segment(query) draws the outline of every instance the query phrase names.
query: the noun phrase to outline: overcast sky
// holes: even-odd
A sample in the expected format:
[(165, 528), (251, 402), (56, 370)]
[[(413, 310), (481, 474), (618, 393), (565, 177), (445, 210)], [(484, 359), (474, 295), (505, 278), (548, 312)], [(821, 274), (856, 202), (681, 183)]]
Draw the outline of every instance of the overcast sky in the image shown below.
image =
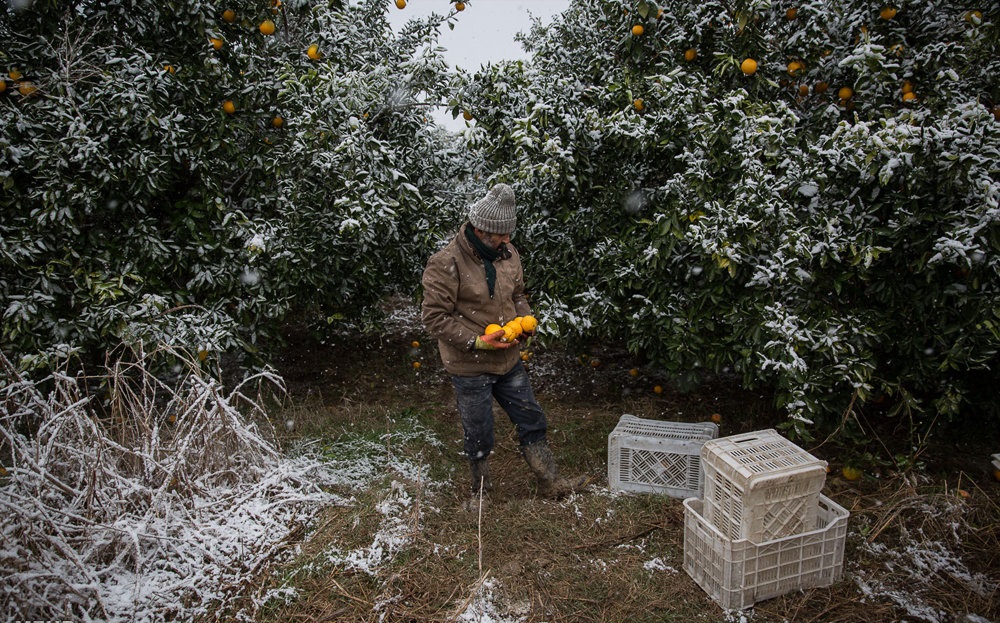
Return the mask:
[[(466, 9), (456, 15), (454, 30), (449, 30), (446, 25), (442, 27), (439, 44), (446, 49), (445, 56), (450, 65), (463, 68), (473, 72), (488, 62), (506, 59), (526, 58), (525, 53), (514, 39), (516, 33), (529, 31), (532, 16), (539, 18), (545, 23), (569, 7), (570, 0), (466, 0)], [(407, 0), (407, 6), (401, 11), (390, 5), (390, 22), (396, 30), (410, 18), (427, 16), (432, 13), (447, 14), (451, 8), (449, 0)], [(443, 115), (434, 115), (438, 121), (453, 129), (465, 126), (460, 116), (457, 122)]]

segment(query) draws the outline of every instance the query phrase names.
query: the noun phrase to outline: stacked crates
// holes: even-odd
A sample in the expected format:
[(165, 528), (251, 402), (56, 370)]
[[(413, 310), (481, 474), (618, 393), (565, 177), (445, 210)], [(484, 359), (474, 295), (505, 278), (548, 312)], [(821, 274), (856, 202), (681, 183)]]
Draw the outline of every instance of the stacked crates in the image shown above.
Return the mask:
[(703, 444), (718, 436), (718, 426), (713, 422), (683, 423), (644, 419), (626, 414), (621, 417), (618, 424), (608, 439), (608, 480), (610, 489), (644, 493), (657, 493), (679, 498), (696, 497), (701, 496), (703, 477), (700, 457)]
[(704, 472), (704, 498), (685, 500), (684, 566), (689, 575), (725, 609), (749, 608), (756, 601), (801, 589), (832, 585), (842, 574), (848, 512), (819, 493), (825, 484), (826, 462), (817, 459), (771, 429), (707, 441), (702, 447), (701, 461)]

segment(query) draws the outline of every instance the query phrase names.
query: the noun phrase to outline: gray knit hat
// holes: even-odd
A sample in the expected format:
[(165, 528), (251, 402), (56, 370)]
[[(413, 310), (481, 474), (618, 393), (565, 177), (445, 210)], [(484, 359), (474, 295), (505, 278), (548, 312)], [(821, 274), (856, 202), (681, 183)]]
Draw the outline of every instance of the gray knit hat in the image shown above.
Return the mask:
[(514, 193), (509, 185), (501, 183), (491, 188), (485, 197), (475, 204), (471, 206), (468, 218), (473, 226), (488, 233), (499, 234), (511, 234), (516, 228), (516, 209)]

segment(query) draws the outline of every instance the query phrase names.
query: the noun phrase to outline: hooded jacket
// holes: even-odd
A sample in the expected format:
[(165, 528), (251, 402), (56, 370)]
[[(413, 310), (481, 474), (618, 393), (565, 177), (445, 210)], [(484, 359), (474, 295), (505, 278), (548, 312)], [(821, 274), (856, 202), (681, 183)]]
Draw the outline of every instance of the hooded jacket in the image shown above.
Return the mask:
[(476, 338), (484, 333), (485, 327), (492, 323), (503, 325), (519, 316), (529, 315), (531, 311), (524, 292), (523, 272), (519, 253), (511, 244), (507, 245), (511, 257), (493, 261), (497, 273), (493, 298), (490, 297), (483, 262), (464, 235), (464, 229), (469, 223), (464, 223), (455, 237), (441, 250), (430, 257), (423, 272), (422, 282), (423, 286), (422, 321), (429, 334), (437, 339), (442, 362), (449, 374), (460, 376), (473, 376), (486, 373), (501, 375), (510, 371), (521, 357), (517, 347), (493, 350), (478, 350), (474, 348)]

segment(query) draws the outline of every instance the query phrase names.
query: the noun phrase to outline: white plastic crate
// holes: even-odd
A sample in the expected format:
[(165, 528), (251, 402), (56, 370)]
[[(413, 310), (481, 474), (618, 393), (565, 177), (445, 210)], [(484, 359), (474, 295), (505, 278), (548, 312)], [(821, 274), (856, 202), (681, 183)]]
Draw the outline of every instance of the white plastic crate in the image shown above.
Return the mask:
[(749, 608), (757, 602), (798, 590), (830, 586), (842, 577), (849, 512), (825, 496), (820, 495), (817, 503), (816, 522), (810, 531), (760, 543), (754, 543), (745, 539), (731, 540), (724, 535), (701, 514), (704, 501), (693, 498), (685, 500), (684, 569), (707, 594), (723, 608), (731, 610)]
[(705, 441), (718, 437), (718, 426), (713, 422), (683, 423), (644, 419), (627, 414), (620, 417), (618, 425), (608, 436), (608, 479), (610, 489), (644, 493), (657, 493), (680, 498), (701, 496), (703, 480), (700, 455), (701, 449)]
[(768, 429), (707, 441), (702, 448), (701, 457), (704, 474), (704, 517), (729, 539), (746, 539), (758, 543), (807, 531), (815, 525), (818, 497), (825, 483), (827, 463), (814, 457), (772, 429)]

